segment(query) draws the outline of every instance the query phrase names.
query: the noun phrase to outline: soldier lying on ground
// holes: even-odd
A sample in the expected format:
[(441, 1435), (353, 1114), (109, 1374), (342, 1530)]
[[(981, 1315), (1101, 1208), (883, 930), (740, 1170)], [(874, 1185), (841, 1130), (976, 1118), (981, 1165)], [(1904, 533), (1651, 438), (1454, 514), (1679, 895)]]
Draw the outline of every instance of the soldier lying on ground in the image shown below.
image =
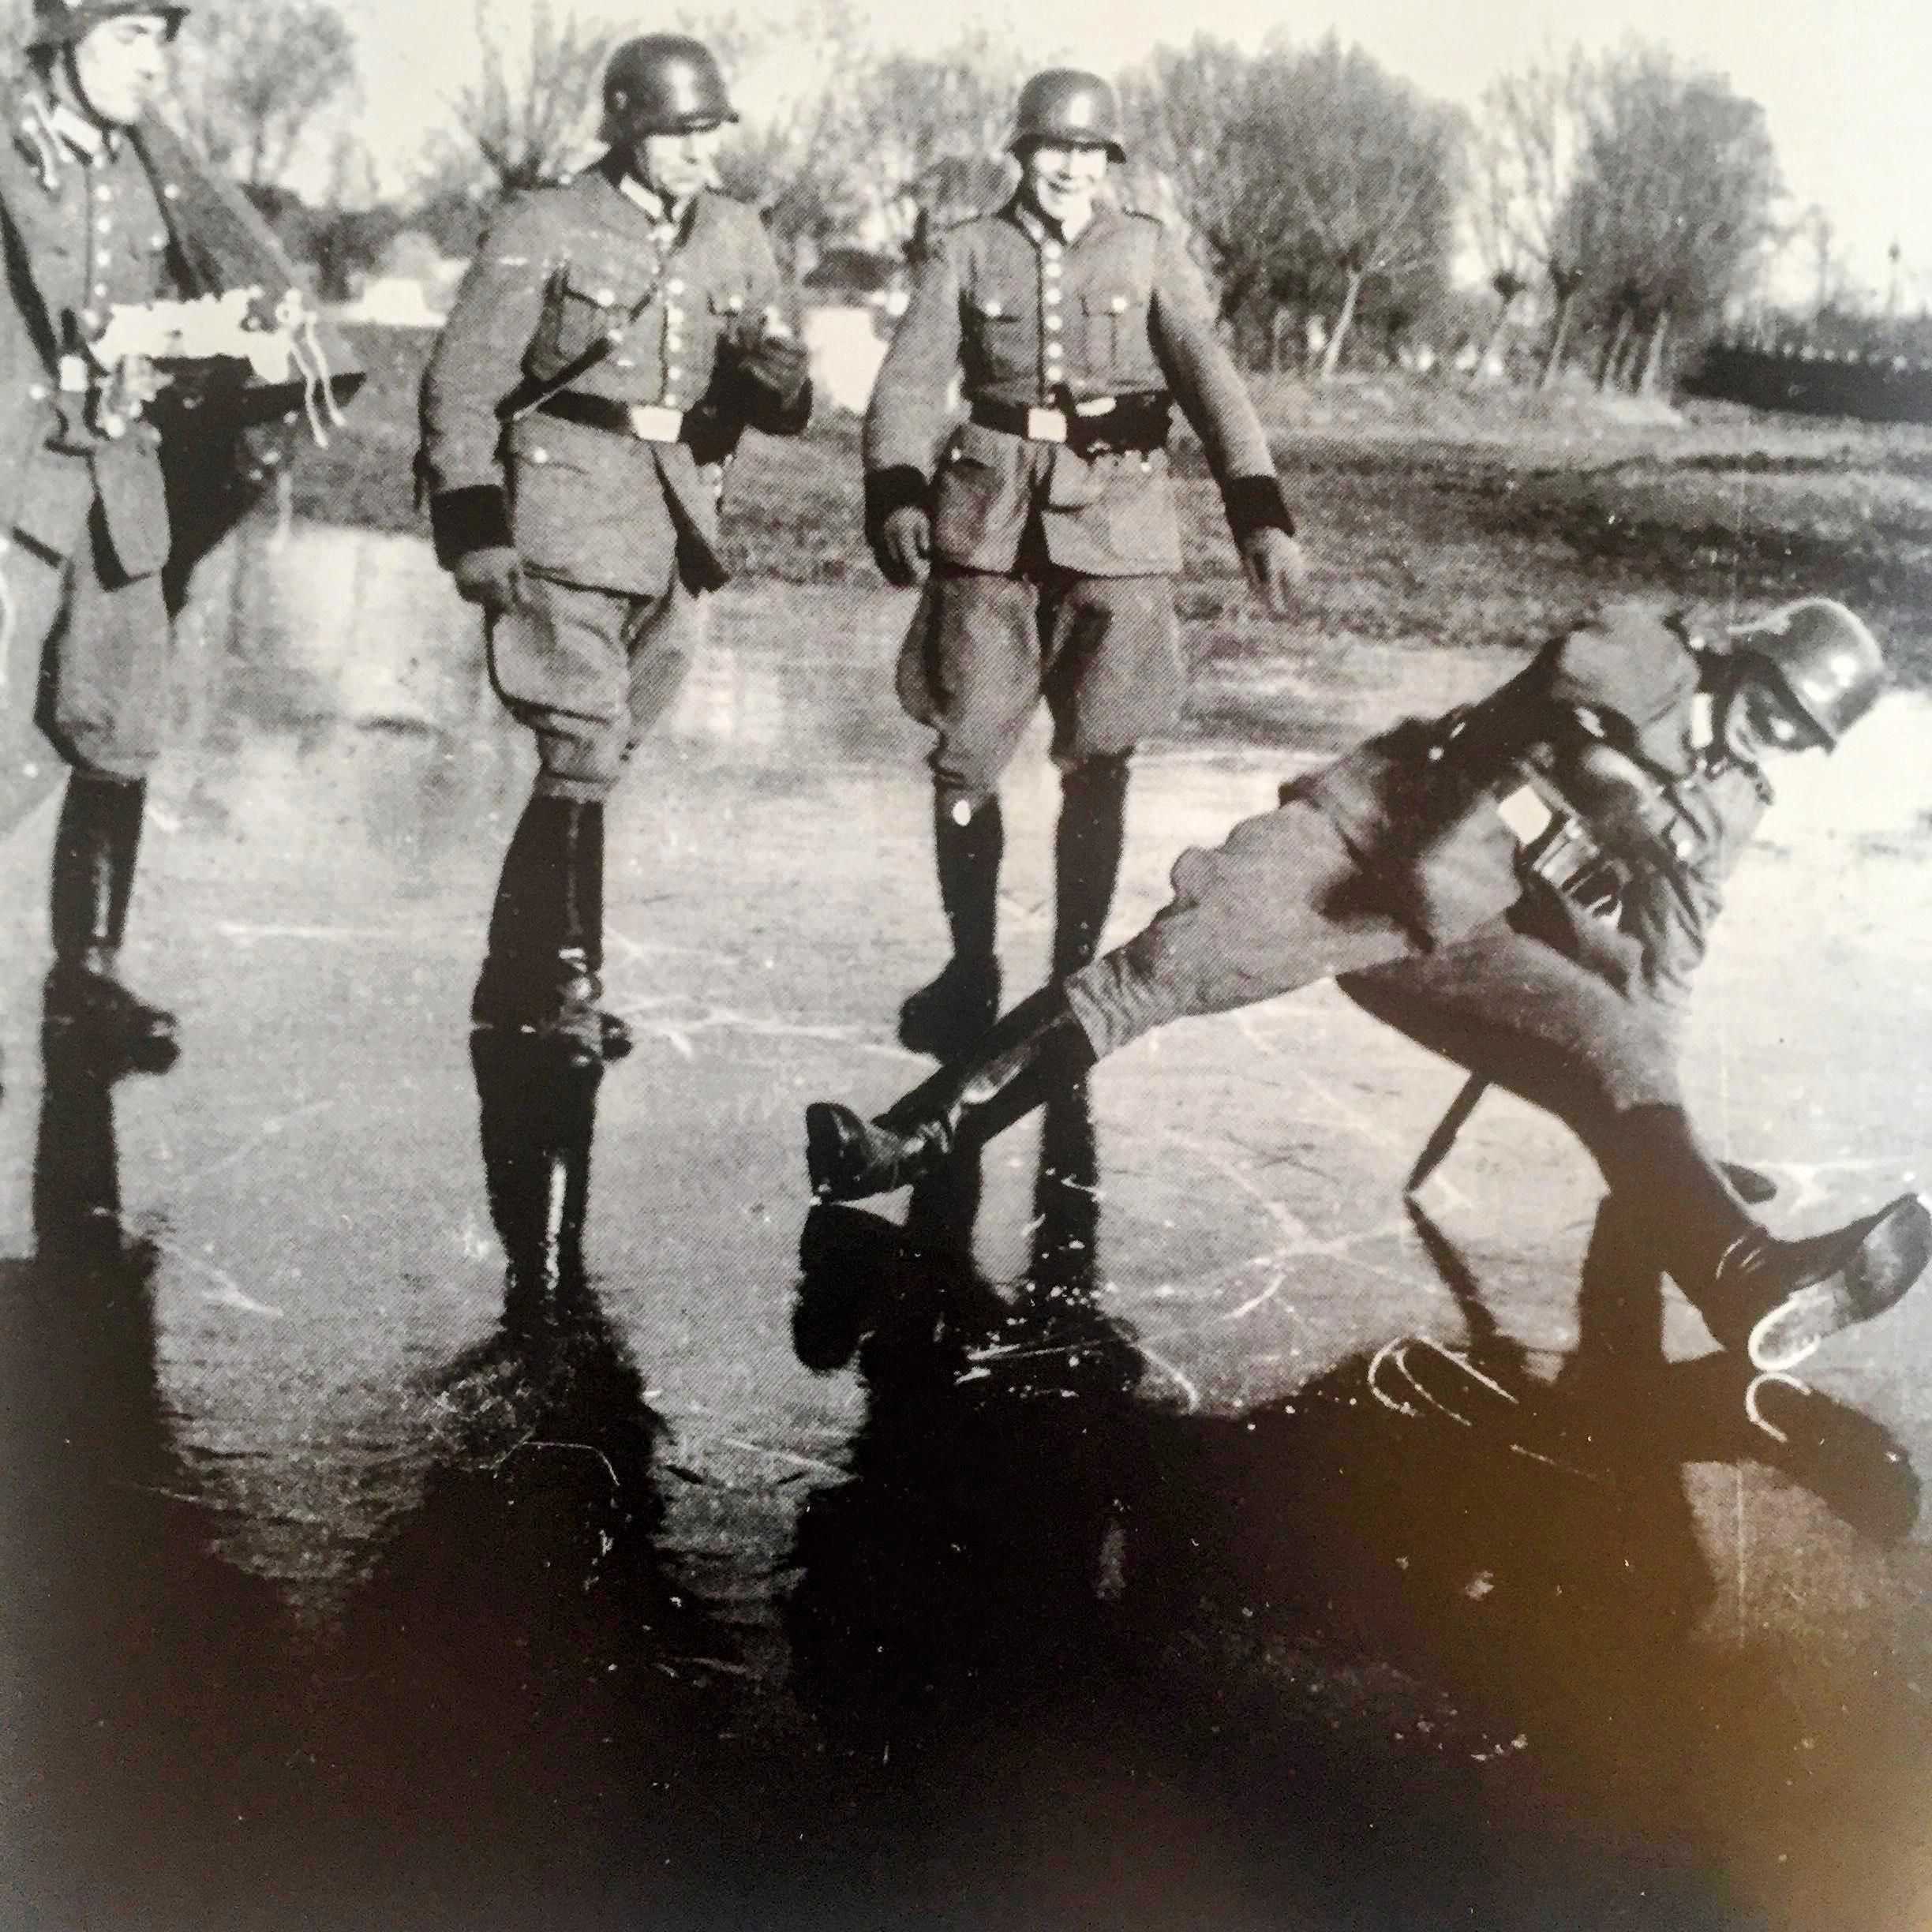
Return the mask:
[[(851, 1200), (900, 1186), (988, 1139), (1094, 1061), (1172, 1018), (1233, 1009), (1331, 977), (1356, 1002), (1414, 1039), (1556, 1114), (1576, 1133), (1716, 1338), (1767, 1371), (1789, 1367), (1830, 1334), (1893, 1305), (1932, 1255), (1932, 1216), (1912, 1195), (1838, 1230), (1792, 1241), (1774, 1237), (1755, 1219), (1693, 1132), (1679, 1083), (1678, 1038), (1683, 994), (1720, 903), (1724, 881), (1773, 797), (1766, 767), (1802, 750), (1832, 747), (1874, 702), (1885, 675), (1881, 649), (1859, 619), (1837, 603), (1810, 598), (1773, 612), (1711, 648), (1653, 607), (1627, 604), (1555, 642), (1488, 699), (1433, 721), (1409, 721), (1285, 788), (1279, 809), (1241, 823), (1217, 852), (1189, 851), (1173, 868), (1174, 900), (1133, 939), (1016, 1006), (974, 1049), (868, 1124), (846, 1106), (820, 1102), (807, 1110), (810, 1178), (821, 1196)], [(1621, 923), (1597, 919), (1583, 902), (1611, 888), (1623, 898)]]
[[(944, 229), (925, 241), (913, 294), (876, 384), (865, 425), (866, 530), (882, 573), (899, 585), (931, 572), (899, 659), (897, 689), (909, 715), (933, 728), (934, 828), (939, 890), (953, 944), (950, 963), (901, 1007), (901, 1043), (942, 1058), (964, 1049), (999, 1010), (995, 913), (1004, 836), (997, 787), (1043, 697), (1050, 711), (1064, 798), (1056, 839), (1056, 972), (1088, 964), (1110, 909), (1120, 862), (1129, 761), (1136, 744), (1178, 719), (1185, 681), (1170, 580), (1182, 563), (1166, 444), (1175, 402), (1203, 441), (1247, 575), (1275, 615), (1283, 615), (1304, 567), (1264, 431), (1215, 325), (1213, 307), (1179, 237), (1159, 219), (1096, 201), (1110, 163), (1125, 160), (1114, 90), (1097, 75), (1058, 69), (1033, 77), (1021, 92), (1011, 148), (1021, 167), (1018, 192), (1002, 209)], [(962, 383), (968, 414), (935, 455), (956, 382)]]
[(423, 380), (419, 473), (428, 491), (438, 557), (463, 596), (487, 612), (490, 673), (505, 706), (536, 734), (541, 771), (505, 858), (472, 1010), (475, 1022), (550, 1038), (570, 1058), (617, 1058), (631, 1043), (620, 1020), (601, 1011), (605, 805), (634, 749), (676, 695), (698, 639), (701, 595), (726, 580), (717, 551), (721, 466), (747, 426), (777, 435), (802, 431), (812, 402), (803, 349), (777, 316), (780, 276), (756, 211), (711, 188), (723, 124), (737, 118), (710, 51), (680, 35), (649, 35), (619, 47), (604, 78), (608, 152), (577, 178), (514, 203), (485, 237)]

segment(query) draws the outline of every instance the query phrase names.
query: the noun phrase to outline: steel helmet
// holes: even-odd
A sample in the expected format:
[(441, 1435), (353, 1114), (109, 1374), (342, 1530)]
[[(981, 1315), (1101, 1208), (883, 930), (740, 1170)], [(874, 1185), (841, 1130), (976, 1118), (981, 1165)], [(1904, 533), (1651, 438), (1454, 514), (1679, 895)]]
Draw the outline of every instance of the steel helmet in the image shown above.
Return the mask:
[(1099, 75), (1078, 69), (1054, 69), (1036, 74), (1026, 83), (1020, 95), (1009, 151), (1017, 154), (1038, 143), (1103, 147), (1114, 163), (1124, 163), (1127, 155), (1120, 139), (1121, 117), (1117, 94), (1110, 84)]
[(605, 111), (631, 135), (701, 132), (739, 118), (730, 103), (721, 70), (711, 51), (695, 38), (665, 32), (638, 37), (620, 44), (609, 59), (603, 80)]
[(1813, 726), (1827, 748), (1835, 747), (1847, 731), (1870, 710), (1887, 681), (1883, 648), (1865, 623), (1847, 607), (1833, 600), (1813, 597), (1789, 603), (1732, 632), (1731, 655), (1741, 665), (1760, 671), (1797, 713)]
[(33, 0), (32, 31), (26, 44), (28, 52), (75, 45), (95, 28), (112, 19), (145, 16), (163, 19), (171, 39), (189, 9), (174, 0)]

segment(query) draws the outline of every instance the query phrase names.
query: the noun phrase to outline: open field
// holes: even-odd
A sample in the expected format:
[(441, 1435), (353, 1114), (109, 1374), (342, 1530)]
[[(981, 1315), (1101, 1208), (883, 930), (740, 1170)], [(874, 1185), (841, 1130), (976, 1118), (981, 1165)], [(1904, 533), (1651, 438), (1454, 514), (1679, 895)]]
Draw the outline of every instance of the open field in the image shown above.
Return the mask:
[[(1303, 522), (1314, 569), (1301, 612), (1286, 627), (1263, 621), (1247, 600), (1197, 446), (1185, 436), (1179, 452), (1189, 570), (1181, 600), (1198, 677), (1192, 729), (1275, 741), (1308, 736), (1292, 699), (1310, 680), (1354, 681), (1346, 653), (1365, 645), (1375, 683), (1388, 650), (1530, 646), (1604, 592), (1653, 590), (1719, 616), (1810, 590), (1840, 596), (1873, 620), (1892, 643), (1904, 682), (1932, 684), (1932, 430), (1773, 416), (1724, 404), (1665, 406), (1565, 391), (1548, 398), (1394, 377), (1341, 380), (1327, 388), (1265, 379), (1258, 388), (1290, 500)], [(855, 421), (831, 415), (796, 444), (749, 437), (731, 477), (729, 541), (740, 570), (790, 583), (876, 583), (859, 533), (859, 469)], [(334, 449), (305, 456), (295, 481), (297, 508), (320, 519), (397, 531), (425, 528), (411, 502), (414, 383), (432, 338), (427, 331), (361, 330), (372, 380)]]

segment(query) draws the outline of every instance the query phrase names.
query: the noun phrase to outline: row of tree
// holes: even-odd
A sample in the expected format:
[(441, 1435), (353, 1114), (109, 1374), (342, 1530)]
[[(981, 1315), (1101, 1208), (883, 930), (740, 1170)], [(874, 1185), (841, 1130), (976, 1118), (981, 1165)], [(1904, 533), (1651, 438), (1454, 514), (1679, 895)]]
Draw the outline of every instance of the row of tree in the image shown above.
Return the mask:
[[(1587, 350), (1601, 383), (1653, 381), (1670, 344), (1705, 333), (1743, 294), (1780, 242), (1778, 168), (1761, 109), (1653, 45), (1536, 61), (1496, 80), (1474, 115), (1428, 97), (1357, 47), (1271, 40), (1255, 53), (1205, 35), (1156, 52), (1121, 80), (1136, 155), (1118, 191), (1185, 223), (1231, 331), (1254, 361), (1309, 354), (1327, 374), (1364, 335), (1388, 343), (1425, 318), (1440, 319), (1465, 234), (1479, 252), (1494, 297), (1486, 320), (1456, 319), (1484, 354), (1534, 341), (1538, 380)], [(336, 291), (409, 219), (461, 253), (499, 197), (563, 171), (593, 140), (600, 73), (621, 31), (539, 0), (524, 31), (505, 38), (478, 0), (475, 74), (425, 149), (420, 189), (404, 204), (374, 208), (354, 128), (354, 46), (333, 0), (203, 0), (182, 50), (179, 106), (187, 131), (269, 205)], [(908, 250), (921, 225), (988, 204), (1010, 176), (1001, 151), (1024, 66), (1009, 44), (971, 32), (937, 54), (881, 51), (848, 0), (803, 0), (789, 24), (753, 23), (727, 3), (679, 22), (710, 42), (730, 73), (764, 77), (722, 162), (725, 186), (761, 205), (782, 256), (799, 270), (840, 244)], [(283, 185), (297, 158), (320, 144), (329, 152), (331, 188), (320, 210), (296, 204)], [(784, 51), (776, 86), (768, 51)]]

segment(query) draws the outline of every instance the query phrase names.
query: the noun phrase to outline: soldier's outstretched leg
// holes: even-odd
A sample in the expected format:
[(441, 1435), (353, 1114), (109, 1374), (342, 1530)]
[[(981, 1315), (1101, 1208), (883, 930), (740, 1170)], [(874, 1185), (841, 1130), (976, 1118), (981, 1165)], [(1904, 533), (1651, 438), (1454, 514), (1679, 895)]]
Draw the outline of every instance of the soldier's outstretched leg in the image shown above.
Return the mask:
[(601, 1009), (604, 824), (602, 803), (538, 792), (530, 799), (506, 854), (490, 923), (489, 949), (473, 998), (472, 1017), (476, 1025), (522, 1033), (555, 1044), (568, 1059), (589, 1061), (620, 1058), (632, 1045), (627, 1027)]
[(892, 1190), (934, 1174), (954, 1153), (977, 1148), (1093, 1065), (1093, 1050), (1057, 983), (1050, 983), (1017, 1005), (987, 1034), (971, 1061), (942, 1069), (872, 1122), (839, 1103), (815, 1102), (807, 1109), (807, 1164), (813, 1191), (822, 1200), (849, 1200)]
[(1932, 1259), (1932, 1214), (1911, 1194), (1834, 1231), (1796, 1240), (1779, 1239), (1765, 1228), (1697, 1137), (1683, 1103), (1673, 1022), (1656, 1001), (1629, 997), (1554, 949), (1500, 923), (1450, 948), (1341, 979), (1342, 989), (1372, 1013), (1418, 1041), (1553, 1113), (1578, 1135), (1629, 1215), (1635, 1237), (1698, 1309), (1716, 1339), (1767, 1372), (1790, 1368), (1834, 1332), (1882, 1312), (1900, 1299)]
[(1062, 802), (1055, 842), (1056, 923), (1053, 960), (1054, 976), (1064, 977), (1091, 963), (1112, 904), (1121, 860), (1131, 752), (1087, 758), (1069, 766), (1062, 775)]
[(998, 887), (1003, 852), (1003, 819), (998, 796), (975, 797), (943, 784), (935, 787), (934, 817), (936, 867), (942, 904), (952, 938), (953, 957), (935, 979), (910, 995), (900, 1009), (899, 1039), (906, 1049), (947, 1060), (966, 1050), (993, 1020), (999, 1009), (1001, 975), (996, 952)]
[(1777, 1238), (1762, 1226), (1702, 1148), (1681, 1107), (1647, 1105), (1629, 1109), (1593, 1138), (1606, 1178), (1650, 1237), (1656, 1251), (1721, 1346), (1746, 1354), (1761, 1373), (1789, 1370), (1833, 1334), (1885, 1312), (1900, 1299), (1932, 1260), (1932, 1214), (1916, 1195), (1903, 1195), (1874, 1213), (1828, 1232), (1793, 1240)]
[(141, 833), (146, 788), (143, 781), (77, 769), (70, 777), (56, 834), (51, 876), (51, 926), (55, 960), (46, 983), (45, 1014), (48, 1027), (123, 1052), (135, 1067), (159, 1072), (172, 1064), (179, 1050), (176, 1017), (137, 996), (118, 976), (118, 955), (125, 935)]

